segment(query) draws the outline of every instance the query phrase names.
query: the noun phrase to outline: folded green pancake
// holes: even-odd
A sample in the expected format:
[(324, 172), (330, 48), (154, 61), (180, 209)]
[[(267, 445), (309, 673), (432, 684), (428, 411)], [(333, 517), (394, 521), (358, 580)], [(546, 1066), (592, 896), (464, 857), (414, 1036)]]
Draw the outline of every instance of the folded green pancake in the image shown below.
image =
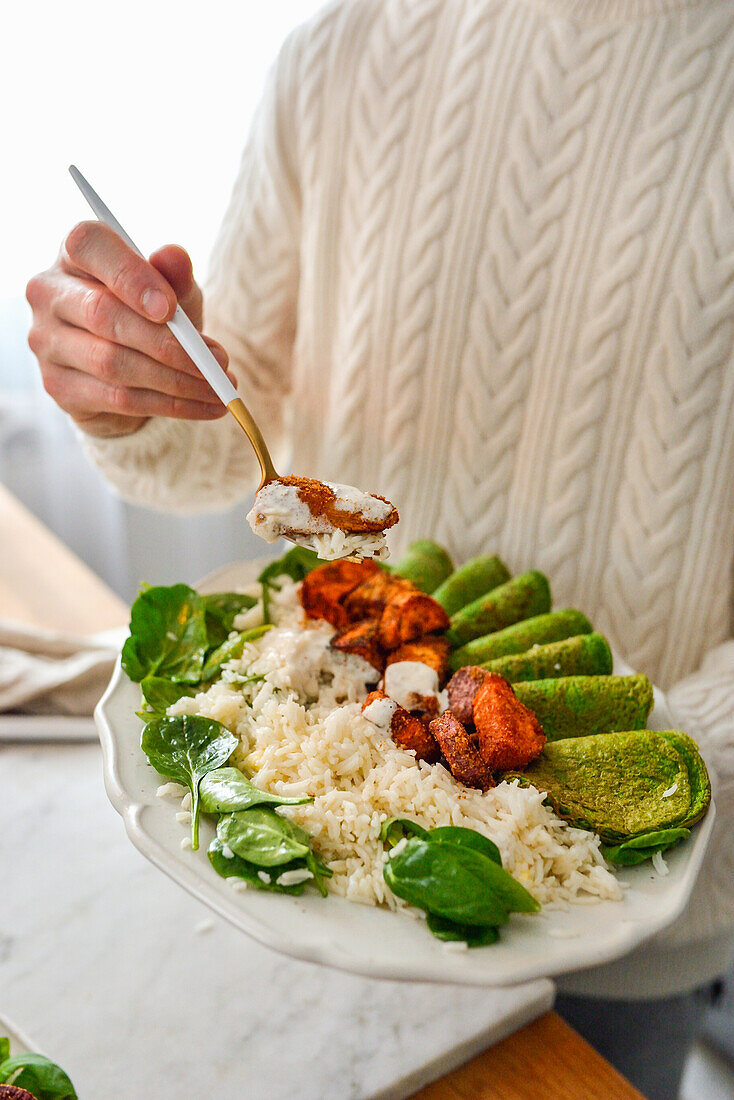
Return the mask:
[(453, 572), (432, 594), (434, 599), (442, 605), (449, 616), (453, 615), (463, 607), (510, 580), (510, 572), (501, 560), (495, 556), (480, 556), (470, 560)]
[(537, 645), (523, 653), (511, 655), (482, 663), (482, 667), (500, 674), (512, 683), (575, 675), (592, 676), (611, 674), (613, 661), (608, 641), (600, 633), (590, 633), (543, 645)]
[(533, 646), (545, 644), (592, 632), (592, 625), (582, 613), (574, 609), (564, 609), (532, 617), (495, 632), (473, 640), (453, 652), (450, 658), (450, 667), (453, 672), (466, 665), (477, 665), (506, 656), (525, 652)]
[(391, 571), (410, 581), (427, 594), (432, 594), (453, 571), (453, 562), (447, 551), (438, 544), (428, 539), (421, 539), (412, 543)]
[(522, 620), (549, 612), (551, 607), (551, 598), (549, 582), (543, 573), (534, 570), (525, 573), (508, 581), (463, 607), (451, 617), (451, 624), (446, 636), (454, 646), (462, 646), (474, 639), (504, 628)]
[(518, 698), (535, 713), (549, 741), (616, 731), (644, 729), (653, 703), (652, 685), (645, 675), (613, 676), (609, 675), (591, 676), (576, 675), (551, 679), (541, 679), (515, 683), (514, 690)]
[(702, 817), (710, 802), (710, 786), (705, 766), (692, 739), (679, 731), (638, 730), (618, 732), (566, 739), (547, 743), (542, 753), (522, 772), (505, 773), (504, 778), (543, 790), (557, 814), (574, 826), (596, 832), (607, 844), (619, 844), (633, 837), (658, 830), (687, 827)]

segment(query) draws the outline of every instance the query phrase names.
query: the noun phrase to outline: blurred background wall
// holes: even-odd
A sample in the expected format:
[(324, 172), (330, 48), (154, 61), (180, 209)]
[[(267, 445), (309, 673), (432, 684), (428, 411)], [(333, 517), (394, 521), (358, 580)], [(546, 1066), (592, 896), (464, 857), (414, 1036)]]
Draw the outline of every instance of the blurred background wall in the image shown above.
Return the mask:
[(28, 277), (52, 264), (62, 238), (75, 222), (92, 216), (67, 173), (68, 163), (77, 163), (146, 253), (169, 241), (189, 249), (199, 281), (204, 280), (209, 253), (232, 188), (241, 150), (268, 69), (285, 34), (320, 7), (322, 0), (277, 0), (267, 5), (248, 0), (211, 0), (208, 4), (153, 0), (106, 5), (88, 0), (68, 0), (64, 3), (17, 4), (5, 14), (0, 69), (3, 147), (22, 151), (20, 158), (5, 162), (0, 185), (0, 480), (124, 597), (130, 598), (142, 580), (159, 583), (194, 579), (226, 561), (262, 554), (245, 521), (246, 505), (218, 515), (182, 519), (158, 514), (120, 502), (86, 462), (66, 418), (43, 392), (37, 365), (25, 342), (31, 314), (23, 296)]

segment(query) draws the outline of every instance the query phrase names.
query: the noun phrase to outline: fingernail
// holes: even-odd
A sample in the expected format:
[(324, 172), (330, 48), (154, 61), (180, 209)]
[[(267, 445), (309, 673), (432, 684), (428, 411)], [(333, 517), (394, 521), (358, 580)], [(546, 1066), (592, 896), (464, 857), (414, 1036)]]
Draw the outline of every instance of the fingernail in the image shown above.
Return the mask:
[(167, 316), (169, 309), (167, 298), (162, 292), (156, 289), (149, 289), (144, 292), (142, 300), (143, 307), (147, 315), (152, 319), (156, 321), (161, 321)]

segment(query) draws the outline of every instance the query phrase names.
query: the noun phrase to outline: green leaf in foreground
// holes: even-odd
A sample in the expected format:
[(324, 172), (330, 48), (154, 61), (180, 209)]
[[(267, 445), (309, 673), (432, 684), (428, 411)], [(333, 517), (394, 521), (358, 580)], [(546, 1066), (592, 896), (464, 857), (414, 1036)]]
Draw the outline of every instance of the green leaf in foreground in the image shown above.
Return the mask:
[(502, 866), (501, 856), (498, 848), (492, 841), (476, 830), (455, 826), (447, 826), (431, 829), (429, 836), (431, 843), (437, 843), (452, 844), (473, 849), (481, 853), (498, 865)]
[(214, 720), (196, 716), (182, 716), (157, 718), (147, 723), (142, 733), (141, 746), (152, 766), (162, 775), (187, 786), (192, 794), (192, 848), (198, 848), (198, 834), (200, 783), (205, 774), (225, 765), (238, 743), (238, 739), (220, 723)]
[(427, 917), (427, 926), (434, 936), (444, 941), (452, 942), (465, 942), (471, 947), (491, 945), (497, 941), (499, 937), (498, 929), (491, 926), (478, 926), (461, 924), (428, 912)]
[(276, 866), (298, 859), (305, 859), (310, 851), (310, 836), (298, 826), (276, 813), (273, 808), (255, 807), (247, 811), (230, 814), (220, 818), (217, 829), (217, 837), (235, 854), (261, 868)]
[(141, 683), (141, 688), (145, 702), (149, 710), (140, 712), (140, 716), (148, 721), (155, 717), (164, 717), (168, 707), (183, 697), (192, 697), (201, 692), (207, 690), (209, 685), (204, 683), (194, 684), (184, 684), (161, 677), (155, 676), (146, 676)]
[(311, 803), (313, 799), (307, 796), (287, 798), (262, 790), (249, 781), (239, 769), (234, 767), (223, 767), (210, 772), (202, 779), (200, 786), (201, 808), (208, 813), (226, 814), (245, 810), (260, 804), (283, 805), (299, 805)]
[(413, 837), (424, 838), (428, 837), (428, 831), (423, 827), (409, 819), (393, 817), (388, 819), (381, 825), (380, 838), (387, 850), (393, 848), (401, 839)]
[(0, 1083), (11, 1085), (27, 1090), (38, 1100), (78, 1100), (77, 1094), (71, 1081), (63, 1069), (42, 1055), (31, 1053), (5, 1059), (0, 1063)]
[(0, 1037), (0, 1064), (10, 1057), (10, 1045), (8, 1037)]
[[(209, 846), (207, 854), (214, 869), (219, 875), (225, 878), (235, 877), (244, 880), (250, 885), (257, 889), (296, 895), (302, 894), (309, 880), (287, 886), (283, 886), (272, 880), (267, 882), (260, 878), (258, 874), (260, 868), (235, 854), (228, 855), (224, 854), (228, 847), (223, 844), (219, 837), (214, 837)], [(286, 869), (280, 866), (277, 873), (280, 874)]]
[(412, 838), (406, 841), (405, 846), (386, 862), (383, 872), (385, 882), (396, 895), (424, 910), (464, 925), (499, 926), (507, 922), (510, 912), (537, 912), (540, 907), (533, 897), (493, 860), (474, 848), (447, 843), (432, 843), (430, 832), (427, 839)]
[(690, 830), (683, 827), (660, 830), (641, 835), (617, 845), (602, 845), (602, 853), (609, 862), (621, 866), (632, 866), (640, 864), (651, 858), (658, 852), (662, 853), (690, 836)]
[(199, 682), (209, 643), (205, 619), (205, 606), (200, 596), (185, 584), (171, 586), (159, 586), (147, 588), (140, 593), (131, 608), (130, 633), (124, 644), (122, 652), (122, 665), (129, 678), (137, 682), (148, 676), (156, 675), (180, 682)]

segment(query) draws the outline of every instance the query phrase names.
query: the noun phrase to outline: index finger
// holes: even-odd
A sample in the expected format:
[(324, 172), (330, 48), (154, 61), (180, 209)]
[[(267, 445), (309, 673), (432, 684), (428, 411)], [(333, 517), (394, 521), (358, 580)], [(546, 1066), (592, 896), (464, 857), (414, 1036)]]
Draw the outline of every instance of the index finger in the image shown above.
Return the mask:
[(93, 277), (103, 284), (121, 301), (142, 316), (159, 323), (165, 322), (173, 316), (177, 303), (174, 291), (158, 270), (130, 249), (112, 229), (98, 221), (84, 221), (77, 224), (67, 236), (62, 247), (62, 259), (71, 272)]

